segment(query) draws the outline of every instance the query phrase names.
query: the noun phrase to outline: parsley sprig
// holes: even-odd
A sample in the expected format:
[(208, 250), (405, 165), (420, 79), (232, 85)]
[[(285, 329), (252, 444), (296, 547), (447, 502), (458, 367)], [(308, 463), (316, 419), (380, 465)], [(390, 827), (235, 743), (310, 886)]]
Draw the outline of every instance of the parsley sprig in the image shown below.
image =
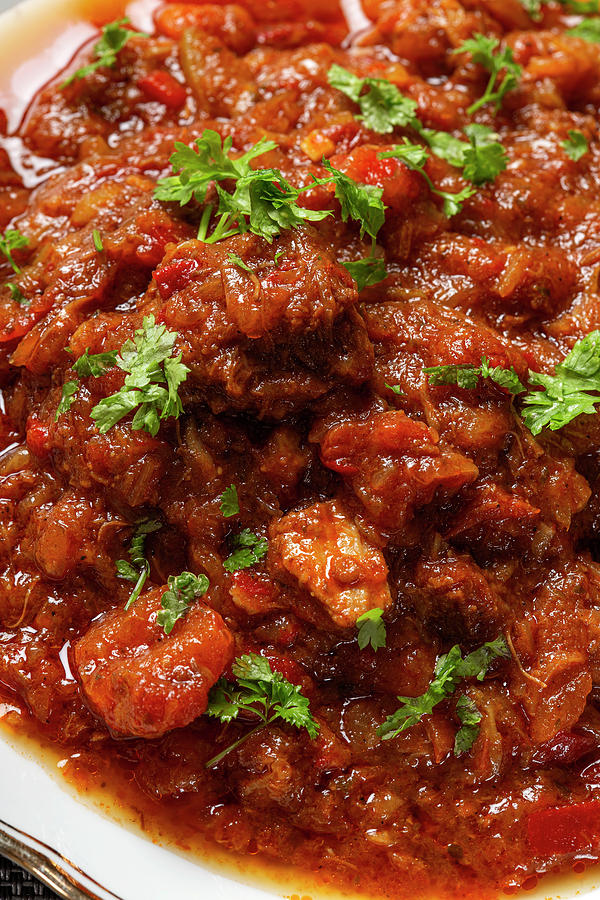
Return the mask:
[(600, 17), (592, 17), (594, 18), (585, 19), (574, 27), (567, 30), (565, 34), (570, 36), (579, 38), (591, 43), (600, 43)]
[[(398, 697), (401, 705), (377, 730), (377, 734), (384, 740), (389, 740), (398, 736), (404, 731), (419, 723), (424, 716), (431, 714), (438, 704), (452, 695), (462, 680), (472, 678), (482, 681), (492, 663), (497, 659), (506, 659), (511, 656), (504, 637), (500, 636), (493, 641), (488, 642), (463, 658), (459, 645), (453, 646), (449, 652), (439, 657), (434, 670), (434, 676), (426, 692), (418, 697)], [(469, 705), (463, 702), (457, 713), (463, 725), (456, 738), (455, 747), (456, 755), (471, 746), (478, 734), (478, 725), (481, 715)], [(476, 720), (475, 712), (479, 715)]]
[(14, 259), (12, 254), (14, 250), (21, 249), (27, 247), (29, 243), (29, 239), (24, 235), (20, 233), (17, 229), (7, 229), (3, 235), (0, 235), (0, 252), (9, 262), (13, 270), (17, 275), (21, 273), (21, 269)]
[[(216, 210), (218, 219), (213, 231), (209, 236), (209, 228), (215, 209), (213, 204), (206, 205), (201, 219), (198, 238), (207, 243), (215, 243), (235, 234), (251, 231), (271, 243), (284, 229), (299, 227), (304, 221), (321, 221), (331, 212), (304, 209), (297, 204), (302, 192), (291, 186), (281, 173), (274, 169), (253, 169), (251, 163), (257, 158), (277, 148), (277, 143), (262, 138), (247, 152), (236, 158), (231, 158), (232, 138), (228, 136), (223, 143), (219, 133), (207, 128), (195, 143), (195, 148), (179, 142), (175, 143), (176, 151), (169, 159), (175, 174), (159, 180), (155, 190), (156, 199), (166, 202), (178, 202), (185, 207), (193, 198), (200, 204), (205, 203), (210, 185), (215, 185), (219, 203)], [(221, 182), (233, 183), (233, 192), (227, 191)]]
[(428, 367), (423, 370), (428, 376), (429, 383), (433, 386), (454, 385), (467, 389), (475, 389), (480, 378), (488, 379), (513, 394), (518, 394), (526, 390), (513, 367), (506, 369), (500, 366), (490, 367), (487, 357), (482, 357), (480, 366), (465, 364), (453, 364)]
[(211, 690), (207, 714), (228, 725), (242, 712), (260, 720), (257, 725), (208, 761), (205, 768), (212, 768), (227, 755), (246, 741), (250, 736), (279, 719), (298, 728), (305, 728), (312, 740), (318, 736), (319, 728), (311, 713), (309, 700), (302, 693), (299, 687), (285, 679), (279, 672), (274, 672), (268, 660), (254, 653), (249, 653), (235, 660), (231, 669), (237, 683), (231, 683), (222, 677)]
[[(262, 139), (251, 149), (237, 158), (231, 158), (232, 142), (230, 136), (223, 142), (219, 134), (207, 128), (195, 143), (196, 149), (176, 142), (176, 153), (169, 159), (176, 174), (158, 180), (154, 197), (165, 202), (178, 202), (183, 206), (194, 200), (200, 204), (206, 203), (209, 186), (214, 183), (219, 205), (206, 204), (200, 221), (198, 238), (207, 243), (214, 243), (238, 233), (253, 232), (270, 243), (284, 230), (297, 228), (307, 221), (320, 221), (332, 214), (330, 210), (311, 210), (300, 206), (298, 201), (303, 193), (317, 185), (334, 184), (336, 197), (340, 202), (343, 221), (350, 219), (359, 222), (361, 237), (366, 233), (374, 239), (385, 220), (385, 207), (382, 200), (382, 188), (361, 184), (335, 168), (324, 158), (323, 165), (329, 174), (322, 178), (316, 178), (304, 188), (294, 188), (276, 168), (252, 169), (251, 162), (277, 147), (274, 142)], [(218, 216), (213, 231), (209, 234), (214, 213)], [(223, 183), (233, 186), (233, 190), (227, 190)]]
[(171, 633), (176, 622), (185, 616), (194, 601), (205, 594), (208, 590), (210, 585), (207, 576), (203, 574), (198, 576), (186, 571), (177, 576), (169, 576), (168, 581), (168, 590), (164, 592), (161, 598), (161, 609), (158, 613), (157, 621), (167, 635)]
[(348, 271), (356, 283), (359, 292), (367, 287), (375, 285), (383, 281), (388, 275), (384, 259), (373, 255), (356, 261), (343, 263), (344, 268)]
[(242, 532), (234, 537), (232, 543), (233, 551), (223, 564), (225, 570), (231, 573), (250, 567), (258, 563), (266, 554), (268, 550), (268, 542), (266, 538), (260, 537), (255, 534), (248, 529), (244, 529)]
[(457, 54), (470, 53), (474, 62), (483, 66), (490, 74), (485, 90), (483, 95), (468, 108), (467, 113), (471, 115), (483, 106), (489, 103), (494, 104), (495, 108), (499, 109), (506, 94), (517, 86), (522, 73), (521, 66), (515, 62), (512, 49), (507, 47), (499, 51), (500, 41), (496, 38), (487, 36), (477, 32), (472, 38), (468, 39), (459, 47), (452, 52)]
[(395, 85), (383, 79), (361, 78), (334, 63), (328, 73), (329, 83), (359, 105), (362, 114), (356, 117), (364, 122), (372, 130), (381, 134), (391, 133), (396, 126), (411, 128), (428, 144), (432, 152), (452, 165), (463, 170), (463, 176), (477, 186), (493, 180), (506, 166), (506, 153), (493, 130), (483, 125), (472, 124), (465, 127), (466, 142), (448, 133), (425, 128), (416, 113), (417, 107), (416, 102), (404, 96)]
[(145, 555), (145, 542), (148, 535), (160, 529), (162, 525), (161, 521), (145, 519), (137, 523), (128, 551), (129, 561), (122, 559), (116, 561), (116, 568), (120, 577), (135, 583), (134, 587), (124, 609), (129, 609), (139, 597), (146, 581), (150, 574), (150, 565)]
[[(105, 433), (127, 415), (136, 410), (131, 426), (132, 430), (145, 430), (154, 436), (158, 433), (161, 421), (170, 417), (178, 418), (183, 409), (178, 390), (190, 371), (181, 361), (181, 353), (176, 356), (171, 355), (178, 335), (168, 331), (164, 324), (158, 325), (151, 314), (143, 319), (142, 328), (136, 330), (133, 339), (128, 339), (119, 351), (89, 355), (88, 348), (72, 367), (80, 377), (100, 377), (109, 369), (116, 366), (127, 373), (123, 387), (117, 392), (101, 400), (91, 411), (91, 418), (97, 423), (100, 433)], [(63, 387), (62, 397), (56, 413), (55, 420), (70, 408), (80, 388), (79, 381), (69, 381)]]
[(122, 50), (134, 33), (147, 38), (142, 32), (136, 32), (131, 29), (122, 26), (130, 25), (130, 18), (126, 17), (103, 26), (100, 40), (96, 43), (93, 49), (95, 58), (92, 62), (72, 73), (61, 85), (61, 89), (80, 79), (84, 78), (101, 68), (112, 68), (116, 65), (118, 53)]
[(569, 130), (567, 139), (562, 142), (562, 146), (568, 156), (575, 162), (579, 161), (589, 150), (589, 146), (586, 137), (581, 131), (575, 130)]
[(225, 518), (229, 518), (240, 513), (239, 499), (236, 486), (232, 484), (223, 491), (221, 498), (220, 509), (222, 514)]
[(357, 116), (370, 130), (383, 134), (391, 133), (396, 126), (404, 127), (415, 124), (417, 105), (415, 101), (401, 94), (397, 87), (385, 79), (377, 78), (360, 78), (341, 66), (333, 63), (328, 72), (328, 80), (330, 85), (343, 93), (360, 106), (361, 115)]
[(443, 210), (446, 216), (452, 217), (461, 211), (463, 202), (475, 193), (475, 188), (468, 186), (461, 191), (456, 193), (447, 192), (436, 187), (425, 169), (428, 157), (427, 150), (419, 144), (415, 144), (404, 138), (403, 143), (395, 146), (390, 149), (379, 154), (379, 159), (393, 158), (401, 160), (409, 169), (419, 172), (426, 181), (432, 193), (440, 197), (443, 201)]
[(480, 366), (464, 364), (429, 367), (424, 370), (433, 386), (457, 384), (461, 388), (476, 389), (479, 378), (488, 378), (514, 395), (528, 391), (522, 399), (521, 417), (533, 435), (538, 435), (545, 427), (557, 431), (582, 414), (594, 414), (600, 399), (600, 330), (595, 330), (577, 342), (564, 361), (556, 366), (554, 375), (550, 375), (529, 371), (528, 380), (530, 385), (541, 387), (543, 390), (529, 390), (522, 384), (513, 368), (505, 369), (499, 366), (490, 369), (488, 360), (483, 356)]
[(372, 649), (375, 651), (386, 646), (387, 635), (385, 622), (382, 617), (384, 612), (383, 608), (373, 608), (362, 615), (355, 621), (358, 628), (357, 640), (360, 650), (364, 649), (370, 644)]

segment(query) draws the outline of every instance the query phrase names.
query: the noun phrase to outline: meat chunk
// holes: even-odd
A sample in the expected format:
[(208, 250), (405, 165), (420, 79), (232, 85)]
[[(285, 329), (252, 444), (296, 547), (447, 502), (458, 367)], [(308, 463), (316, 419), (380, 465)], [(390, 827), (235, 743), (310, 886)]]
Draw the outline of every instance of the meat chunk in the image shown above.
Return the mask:
[[(181, 244), (168, 255), (154, 275), (162, 307), (154, 309), (158, 317), (182, 336), (183, 361), (191, 368), (190, 382), (203, 392), (216, 413), (227, 407), (252, 410), (278, 418), (324, 394), (336, 378), (349, 383), (363, 383), (371, 374), (374, 354), (362, 319), (355, 310), (358, 300), (355, 283), (326, 247), (325, 241), (309, 228), (283, 234), (272, 247), (253, 235), (241, 235), (213, 246), (195, 240)], [(235, 253), (252, 272), (248, 272), (232, 262), (231, 256)], [(148, 301), (156, 303), (152, 291)]]
[(439, 446), (437, 433), (421, 423), (412, 420), (399, 410), (374, 414), (365, 420), (349, 420), (333, 427), (327, 432), (321, 444), (321, 456), (325, 465), (346, 477), (372, 519), (380, 526), (387, 529), (398, 530), (411, 518), (415, 509), (431, 502), (437, 491), (449, 497), (478, 476), (478, 469), (467, 457), (448, 448)]
[(196, 602), (185, 617), (176, 624), (171, 634), (167, 637), (157, 621), (161, 591), (153, 590), (142, 596), (128, 612), (116, 608), (93, 625), (75, 645), (73, 652), (73, 667), (79, 679), (87, 702), (115, 736), (152, 738), (160, 736), (175, 728), (187, 725), (206, 710), (209, 691), (233, 658), (233, 638), (219, 614), (201, 602)]
[(375, 607), (386, 609), (392, 602), (387, 580), (388, 569), (382, 553), (365, 539), (355, 524), (345, 513), (339, 503), (332, 501), (325, 503), (318, 503), (306, 509), (290, 512), (270, 527), (270, 564), (276, 572), (289, 576), (323, 605), (334, 622), (343, 627), (350, 627), (362, 614)]

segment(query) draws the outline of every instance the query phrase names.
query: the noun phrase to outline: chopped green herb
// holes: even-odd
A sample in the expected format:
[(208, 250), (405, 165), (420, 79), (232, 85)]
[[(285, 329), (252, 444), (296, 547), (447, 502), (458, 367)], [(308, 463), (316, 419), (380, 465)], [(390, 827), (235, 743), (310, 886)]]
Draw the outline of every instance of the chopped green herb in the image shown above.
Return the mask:
[(279, 719), (298, 728), (305, 728), (312, 740), (318, 736), (319, 726), (311, 714), (309, 700), (302, 693), (299, 687), (286, 679), (278, 672), (273, 671), (268, 660), (254, 653), (249, 653), (235, 660), (232, 669), (236, 684), (221, 678), (210, 692), (207, 714), (227, 724), (237, 718), (240, 712), (249, 713), (260, 720), (257, 725), (206, 763), (206, 768), (210, 768), (222, 760), (226, 755), (246, 741), (251, 735)]
[(600, 17), (596, 17), (584, 20), (572, 28), (567, 30), (565, 34), (570, 36), (579, 38), (591, 43), (600, 43)]
[(541, 19), (542, 11), (542, 6), (548, 0), (520, 0), (521, 5), (534, 21), (538, 21)]
[(562, 142), (562, 146), (566, 153), (573, 161), (577, 161), (583, 157), (588, 151), (589, 147), (585, 135), (581, 132), (577, 130), (568, 130), (568, 138)]
[(77, 359), (73, 364), (73, 368), (79, 377), (99, 377), (105, 373), (108, 369), (116, 366), (118, 353), (116, 350), (97, 354), (89, 355), (89, 348), (86, 348), (84, 354)]
[(121, 577), (136, 584), (127, 602), (125, 609), (129, 609), (138, 598), (150, 573), (150, 565), (145, 556), (145, 542), (147, 535), (160, 529), (163, 525), (159, 520), (144, 519), (137, 524), (128, 551), (130, 562), (122, 559), (116, 561), (116, 570)]
[(230, 262), (237, 267), (250, 274), (254, 274), (253, 270), (249, 267), (241, 257), (235, 253), (229, 252), (227, 255)]
[(372, 286), (381, 282), (387, 277), (388, 273), (383, 259), (371, 256), (361, 260), (351, 262), (343, 263), (344, 268), (346, 269), (355, 281), (359, 292), (367, 287)]
[[(211, 204), (204, 209), (197, 238), (207, 243), (213, 243), (235, 234), (250, 231), (270, 242), (285, 229), (296, 228), (306, 221), (319, 221), (331, 214), (327, 211), (315, 211), (302, 208), (297, 202), (302, 192), (292, 187), (279, 171), (273, 169), (253, 170), (250, 164), (256, 158), (276, 148), (276, 143), (262, 139), (251, 149), (236, 159), (229, 156), (232, 146), (231, 136), (223, 141), (218, 133), (207, 128), (195, 143), (196, 149), (179, 142), (175, 144), (176, 150), (170, 160), (175, 175), (158, 180), (154, 196), (161, 201), (179, 202), (182, 207), (194, 199), (199, 203), (204, 203), (210, 183), (215, 183), (219, 201), (217, 212), (219, 219), (211, 236), (207, 235), (214, 209)], [(226, 192), (220, 185), (223, 180), (236, 183), (233, 193)]]
[(554, 376), (530, 372), (529, 379), (532, 384), (541, 386), (543, 391), (531, 391), (525, 396), (521, 415), (532, 434), (538, 435), (545, 426), (552, 430), (558, 430), (581, 414), (593, 414), (600, 399), (600, 331), (596, 330), (577, 342), (563, 362), (557, 365)]
[(29, 239), (24, 235), (20, 233), (17, 229), (8, 229), (0, 238), (0, 252), (9, 262), (16, 275), (20, 274), (21, 270), (13, 258), (12, 251), (26, 247), (29, 243)]
[(335, 63), (329, 68), (328, 79), (331, 86), (339, 90), (360, 106), (361, 115), (355, 117), (362, 120), (369, 129), (381, 134), (391, 133), (396, 126), (406, 127), (415, 123), (416, 117), (417, 103), (413, 100), (403, 96), (396, 86), (384, 79), (376, 78), (360, 78)]
[(385, 387), (392, 391), (395, 395), (403, 396), (404, 394), (399, 385), (392, 385), (386, 382), (384, 383)]
[(241, 533), (234, 538), (232, 543), (233, 547), (233, 551), (223, 564), (224, 568), (230, 573), (256, 565), (266, 554), (268, 549), (268, 542), (266, 538), (262, 538), (254, 534), (248, 529), (244, 529)]
[(507, 168), (507, 155), (503, 146), (499, 143), (497, 134), (491, 129), (485, 126), (474, 123), (466, 126), (465, 132), (471, 144), (465, 148), (463, 174), (466, 179), (476, 185), (480, 185), (494, 180), (498, 174)]
[(104, 248), (103, 249), (103, 245), (102, 238), (100, 233), (97, 229), (93, 229), (93, 240), (95, 248), (98, 252), (102, 252)]
[(208, 578), (203, 574), (198, 576), (186, 571), (177, 576), (169, 576), (168, 581), (168, 590), (164, 592), (161, 598), (161, 609), (158, 614), (157, 621), (167, 635), (171, 633), (176, 622), (184, 617), (193, 602), (207, 592), (210, 586)]
[(127, 373), (123, 387), (116, 393), (101, 400), (91, 411), (91, 416), (96, 422), (101, 433), (105, 433), (127, 415), (136, 410), (131, 426), (132, 430), (144, 429), (154, 436), (158, 433), (161, 420), (171, 417), (178, 418), (183, 409), (178, 392), (180, 385), (186, 380), (189, 370), (181, 361), (181, 355), (171, 356), (178, 334), (166, 330), (166, 325), (157, 325), (153, 315), (144, 318), (142, 328), (136, 331), (133, 339), (125, 342), (115, 360), (117, 366)]
[(518, 394), (526, 390), (525, 386), (521, 383), (513, 367), (506, 369), (499, 366), (491, 368), (486, 357), (482, 357), (480, 366), (464, 364), (454, 364), (429, 367), (424, 369), (432, 386), (451, 385), (455, 384), (461, 388), (473, 389), (477, 387), (479, 378), (489, 379), (512, 394)]
[(460, 647), (456, 645), (446, 654), (439, 657), (434, 670), (434, 677), (425, 693), (417, 697), (397, 697), (402, 705), (377, 729), (377, 733), (384, 741), (394, 738), (404, 731), (420, 722), (423, 716), (431, 714), (434, 708), (443, 700), (451, 696), (462, 679), (474, 677), (482, 681), (493, 661), (510, 657), (510, 652), (503, 637), (499, 636), (495, 641), (485, 643), (482, 647), (462, 658)]
[(368, 611), (359, 617), (356, 622), (358, 629), (358, 634), (357, 638), (359, 647), (361, 650), (366, 648), (370, 644), (372, 649), (375, 651), (386, 646), (386, 625), (382, 618), (384, 610), (380, 608), (375, 608)]
[(240, 510), (239, 501), (236, 485), (232, 484), (224, 490), (221, 496), (221, 503), (220, 508), (222, 515), (226, 518), (239, 514)]
[(70, 381), (63, 384), (62, 395), (55, 416), (55, 422), (64, 413), (66, 413), (71, 407), (80, 386), (78, 381)]
[(327, 169), (331, 178), (315, 179), (315, 184), (328, 184), (333, 182), (335, 186), (335, 196), (340, 202), (342, 219), (345, 223), (350, 219), (359, 222), (361, 239), (366, 232), (374, 241), (385, 220), (385, 206), (382, 201), (383, 189), (372, 185), (366, 185), (355, 181), (349, 176), (334, 168), (328, 160), (324, 157), (321, 164)]
[[(600, 12), (600, 5), (599, 0), (556, 0), (559, 4), (567, 8), (571, 12), (582, 15), (592, 14)], [(522, 6), (534, 21), (540, 21), (542, 13), (542, 7), (548, 4), (549, 0), (520, 0)]]
[(130, 19), (126, 17), (122, 19), (103, 26), (101, 38), (94, 46), (95, 61), (79, 69), (70, 75), (61, 85), (61, 89), (80, 79), (84, 78), (101, 68), (111, 68), (115, 66), (117, 61), (117, 55), (123, 48), (134, 33), (147, 38), (146, 34), (122, 27), (129, 24)]
[(440, 197), (443, 201), (443, 209), (446, 216), (452, 217), (461, 211), (463, 202), (475, 193), (475, 189), (469, 186), (456, 193), (447, 192), (437, 188), (425, 170), (425, 165), (428, 159), (427, 150), (420, 145), (412, 143), (405, 138), (401, 144), (379, 154), (379, 159), (392, 158), (399, 159), (409, 168), (420, 173), (426, 181), (432, 193)]
[(12, 300), (27, 309), (31, 304), (31, 303), (24, 295), (18, 285), (12, 282), (8, 282), (6, 285), (10, 292)]
[(498, 110), (506, 94), (517, 86), (522, 73), (521, 66), (515, 62), (512, 49), (508, 48), (498, 51), (500, 44), (498, 39), (478, 33), (466, 41), (453, 53), (470, 53), (474, 62), (483, 66), (490, 74), (486, 88), (481, 98), (471, 105), (467, 111), (470, 115), (488, 103), (493, 103)]
[(274, 262), (277, 267), (278, 265), (285, 252), (282, 248), (276, 252), (276, 253), (274, 257)]
[(458, 700), (456, 706), (456, 713), (461, 723), (461, 727), (456, 734), (454, 746), (454, 755), (457, 757), (471, 748), (479, 733), (480, 724), (482, 717), (473, 700), (464, 694)]

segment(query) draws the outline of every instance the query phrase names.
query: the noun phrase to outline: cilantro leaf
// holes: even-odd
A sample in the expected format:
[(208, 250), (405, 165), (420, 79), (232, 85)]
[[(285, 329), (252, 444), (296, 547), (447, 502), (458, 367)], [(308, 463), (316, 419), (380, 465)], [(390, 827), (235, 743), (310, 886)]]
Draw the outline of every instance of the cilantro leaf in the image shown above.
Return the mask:
[[(142, 328), (136, 331), (133, 339), (128, 339), (115, 358), (115, 365), (127, 373), (122, 388), (116, 393), (101, 400), (91, 411), (91, 418), (95, 420), (101, 433), (105, 433), (124, 417), (137, 409), (131, 425), (133, 431), (143, 429), (155, 436), (159, 429), (161, 420), (171, 417), (177, 418), (184, 411), (177, 389), (186, 380), (189, 370), (181, 361), (181, 355), (171, 356), (178, 334), (167, 331), (165, 324), (157, 325), (153, 315), (144, 318)], [(90, 366), (94, 357), (89, 357), (81, 366)], [(111, 354), (101, 354), (97, 356), (107, 357)]]
[(61, 399), (60, 401), (55, 414), (55, 423), (61, 415), (70, 409), (80, 386), (78, 381), (68, 381), (63, 386)]
[(432, 193), (440, 197), (443, 201), (443, 210), (446, 216), (451, 217), (461, 211), (462, 203), (475, 193), (475, 188), (468, 186), (456, 193), (447, 192), (437, 188), (424, 168), (428, 158), (426, 149), (420, 145), (411, 143), (408, 139), (404, 138), (403, 143), (395, 146), (390, 149), (379, 154), (379, 159), (394, 158), (399, 159), (409, 168), (420, 173), (426, 181)]
[(248, 529), (244, 529), (241, 533), (234, 538), (232, 543), (233, 547), (233, 551), (229, 557), (223, 563), (225, 570), (231, 573), (243, 569), (250, 567), (258, 562), (266, 555), (268, 548), (268, 542), (266, 538), (262, 538), (254, 534)]
[(402, 95), (396, 86), (384, 79), (376, 78), (360, 78), (337, 64), (333, 64), (328, 71), (328, 80), (330, 85), (339, 90), (360, 106), (361, 114), (355, 118), (362, 120), (369, 129), (381, 134), (391, 133), (396, 126), (406, 127), (414, 124), (416, 118), (417, 102)]
[(489, 379), (512, 394), (517, 394), (526, 390), (513, 367), (506, 369), (500, 366), (491, 368), (486, 357), (482, 357), (480, 366), (465, 364), (454, 364), (428, 367), (423, 370), (428, 376), (429, 383), (433, 386), (448, 385), (456, 385), (465, 389), (475, 389), (478, 384), (479, 378)]
[(11, 299), (22, 307), (27, 308), (31, 305), (31, 301), (25, 297), (18, 285), (12, 282), (7, 282), (6, 286), (9, 290), (11, 295)]
[(168, 581), (168, 590), (164, 592), (161, 598), (161, 609), (158, 614), (157, 621), (167, 635), (171, 633), (176, 622), (184, 617), (193, 602), (208, 591), (210, 584), (206, 575), (197, 576), (190, 572), (186, 571), (177, 576), (169, 576)]
[(498, 50), (500, 43), (498, 39), (477, 33), (452, 52), (457, 54), (470, 53), (474, 63), (482, 65), (490, 74), (490, 76), (483, 95), (467, 109), (469, 116), (488, 103), (493, 103), (498, 110), (506, 94), (517, 86), (522, 73), (521, 66), (515, 62), (512, 49), (507, 47), (502, 50)]
[(586, 138), (584, 134), (577, 130), (568, 130), (568, 138), (562, 142), (562, 146), (566, 153), (573, 161), (577, 161), (583, 157), (589, 150), (589, 146)]
[(456, 713), (461, 723), (461, 727), (457, 732), (455, 736), (454, 749), (454, 755), (457, 757), (471, 748), (479, 733), (480, 724), (482, 717), (473, 700), (464, 694), (458, 700), (456, 706)]
[(579, 38), (591, 43), (600, 43), (600, 17), (594, 17), (584, 20), (572, 28), (568, 29), (565, 33), (566, 35)]
[(443, 700), (451, 696), (462, 679), (475, 677), (481, 682), (493, 661), (499, 659), (509, 658), (510, 652), (503, 637), (499, 636), (495, 641), (485, 643), (482, 647), (463, 658), (459, 645), (453, 646), (449, 652), (439, 657), (434, 670), (434, 676), (426, 692), (418, 697), (397, 697), (402, 705), (377, 728), (377, 734), (384, 740), (390, 740), (422, 720), (423, 716), (431, 714), (434, 708)]
[(377, 284), (384, 280), (388, 274), (384, 260), (373, 256), (370, 256), (364, 259), (351, 262), (343, 263), (344, 268), (348, 271), (356, 283), (358, 291), (360, 292), (367, 287)]
[(359, 617), (356, 622), (358, 629), (357, 641), (360, 649), (364, 649), (370, 644), (372, 649), (375, 651), (386, 646), (386, 625), (382, 618), (384, 610), (380, 608), (373, 608)]
[(225, 723), (232, 722), (242, 711), (259, 720), (257, 725), (206, 763), (206, 768), (210, 768), (222, 760), (225, 756), (259, 730), (277, 720), (281, 719), (299, 729), (304, 727), (313, 741), (318, 736), (319, 726), (311, 714), (309, 700), (302, 693), (300, 688), (286, 679), (278, 672), (273, 671), (268, 660), (254, 653), (249, 653), (238, 658), (233, 662), (232, 671), (237, 683), (229, 682), (222, 677), (210, 692), (207, 714)]
[(22, 234), (16, 229), (9, 229), (5, 231), (4, 235), (0, 235), (0, 252), (9, 262), (16, 275), (20, 274), (21, 270), (13, 258), (12, 251), (29, 246), (29, 240), (26, 236)]
[(150, 566), (145, 556), (145, 542), (147, 535), (160, 529), (163, 525), (159, 520), (143, 519), (137, 525), (129, 547), (128, 554), (130, 558), (130, 562), (121, 559), (116, 561), (116, 568), (119, 576), (129, 581), (135, 582), (135, 586), (126, 604), (125, 609), (129, 609), (138, 598), (150, 573)]
[(82, 79), (93, 73), (100, 68), (111, 68), (115, 66), (117, 61), (117, 55), (123, 48), (134, 33), (147, 38), (146, 34), (122, 27), (130, 23), (130, 19), (126, 17), (103, 26), (100, 39), (93, 48), (95, 60), (71, 74), (61, 85), (61, 89), (78, 80)]
[(221, 502), (220, 509), (222, 514), (225, 518), (229, 518), (240, 513), (239, 501), (236, 486), (232, 484), (224, 490), (221, 496)]

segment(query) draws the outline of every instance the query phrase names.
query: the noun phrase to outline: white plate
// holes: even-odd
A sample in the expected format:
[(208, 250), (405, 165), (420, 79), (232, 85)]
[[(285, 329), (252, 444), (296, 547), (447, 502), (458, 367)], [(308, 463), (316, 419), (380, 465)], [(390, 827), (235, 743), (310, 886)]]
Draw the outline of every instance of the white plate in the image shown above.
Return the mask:
[[(252, 884), (250, 877), (222, 867), (220, 872), (159, 846), (102, 814), (98, 809), (81, 801), (61, 780), (54, 761), (49, 756), (44, 762), (21, 741), (13, 741), (3, 729), (0, 734), (0, 851), (33, 872), (62, 896), (74, 900), (92, 897), (101, 900), (241, 900), (269, 900), (278, 895), (325, 896), (300, 875), (282, 877), (281, 890)], [(0, 0), (0, 108), (9, 103), (23, 110), (28, 99), (45, 82), (48, 73), (56, 72), (68, 62), (74, 49), (95, 32), (80, 18), (85, 15), (85, 6), (98, 9), (98, 0), (28, 0), (3, 13), (15, 0)], [(600, 867), (593, 873), (555, 881), (543, 881), (540, 889), (522, 895), (530, 900), (580, 898), (584, 900), (600, 900)], [(131, 20), (142, 29), (150, 27), (145, 18), (149, 0), (129, 5)], [(350, 20), (357, 31), (364, 23), (358, 0), (345, 0)], [(4, 709), (0, 702), (0, 720)], [(37, 54), (38, 63), (30, 61)], [(328, 900), (335, 896), (327, 891)]]

